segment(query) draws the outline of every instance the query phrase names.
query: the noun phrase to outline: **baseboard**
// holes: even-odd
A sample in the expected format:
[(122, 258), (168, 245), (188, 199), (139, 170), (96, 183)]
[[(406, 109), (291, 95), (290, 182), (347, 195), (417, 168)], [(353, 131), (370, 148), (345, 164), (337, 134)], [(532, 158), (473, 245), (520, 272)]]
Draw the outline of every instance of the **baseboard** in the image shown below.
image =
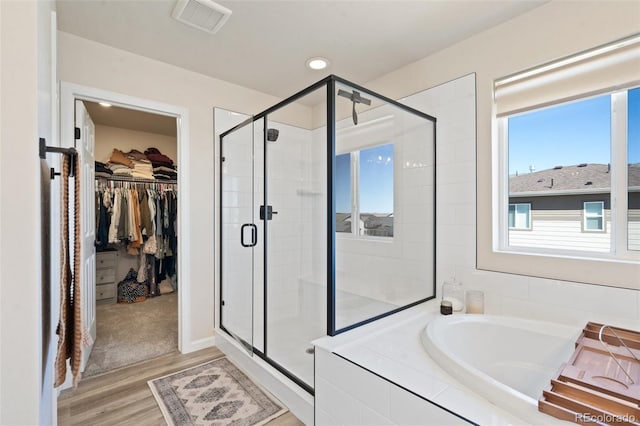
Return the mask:
[(197, 351), (203, 349), (212, 347), (216, 345), (216, 336), (212, 336), (201, 339), (190, 342), (186, 346), (182, 348), (182, 353), (185, 354)]

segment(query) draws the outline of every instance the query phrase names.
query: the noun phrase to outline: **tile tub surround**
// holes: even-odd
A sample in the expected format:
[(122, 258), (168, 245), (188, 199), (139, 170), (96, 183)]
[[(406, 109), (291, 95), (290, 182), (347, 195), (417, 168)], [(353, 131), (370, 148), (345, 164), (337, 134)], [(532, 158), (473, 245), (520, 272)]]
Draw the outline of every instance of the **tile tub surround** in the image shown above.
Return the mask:
[[(438, 300), (434, 300), (335, 337), (316, 340), (316, 386), (328, 386), (333, 391), (344, 392), (349, 398), (327, 400), (319, 387), (315, 399), (317, 424), (340, 424), (349, 419), (351, 424), (366, 424), (367, 416), (374, 416), (380, 420), (377, 424), (411, 424), (411, 419), (418, 421), (421, 412), (432, 408), (436, 404), (474, 423), (496, 425), (519, 424), (561, 424), (554, 418), (538, 412), (535, 417), (522, 419), (491, 403), (446, 373), (427, 353), (420, 340), (420, 334), (429, 321), (440, 316)], [(408, 404), (407, 399), (412, 400), (413, 413), (405, 411), (402, 418), (396, 415), (401, 404)], [(421, 401), (409, 396), (420, 395)]]

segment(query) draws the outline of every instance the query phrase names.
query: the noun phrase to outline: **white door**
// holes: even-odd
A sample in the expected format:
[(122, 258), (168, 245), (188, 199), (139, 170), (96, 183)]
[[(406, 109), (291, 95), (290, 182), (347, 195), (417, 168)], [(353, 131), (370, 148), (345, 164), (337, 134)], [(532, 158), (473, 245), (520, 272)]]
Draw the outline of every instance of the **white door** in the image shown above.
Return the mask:
[(95, 167), (94, 160), (95, 126), (82, 101), (75, 100), (75, 126), (79, 131), (79, 138), (74, 143), (79, 154), (80, 170), (80, 187), (81, 193), (79, 218), (81, 222), (80, 254), (81, 264), (81, 275), (82, 325), (83, 333), (90, 333), (89, 346), (83, 346), (81, 371), (84, 371), (96, 337), (96, 324), (95, 275), (95, 214), (94, 175)]

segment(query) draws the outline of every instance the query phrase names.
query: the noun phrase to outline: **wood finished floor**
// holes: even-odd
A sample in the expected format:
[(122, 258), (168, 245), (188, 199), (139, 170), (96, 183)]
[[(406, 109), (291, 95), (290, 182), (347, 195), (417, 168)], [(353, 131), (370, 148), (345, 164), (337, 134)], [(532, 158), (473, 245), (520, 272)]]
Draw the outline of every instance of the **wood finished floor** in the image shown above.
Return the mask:
[[(134, 425), (138, 426), (165, 425), (166, 423), (147, 383), (148, 380), (163, 376), (224, 356), (222, 352), (216, 348), (209, 348), (188, 354), (172, 354), (88, 378), (80, 381), (77, 389), (63, 391), (58, 400), (58, 424), (62, 426), (71, 425), (93, 425), (97, 426), (118, 425)], [(270, 422), (268, 426), (293, 426), (304, 425), (290, 411)]]

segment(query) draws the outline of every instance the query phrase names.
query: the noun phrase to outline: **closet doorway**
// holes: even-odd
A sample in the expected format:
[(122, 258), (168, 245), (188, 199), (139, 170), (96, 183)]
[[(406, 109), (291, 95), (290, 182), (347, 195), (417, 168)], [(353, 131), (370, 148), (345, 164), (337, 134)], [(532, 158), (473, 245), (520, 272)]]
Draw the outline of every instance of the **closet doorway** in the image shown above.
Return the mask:
[[(90, 337), (83, 348), (82, 377), (86, 378), (128, 365), (147, 361), (168, 353), (185, 351), (184, 319), (189, 313), (186, 304), (189, 282), (183, 271), (181, 220), (184, 205), (180, 187), (181, 147), (187, 140), (186, 111), (182, 108), (61, 82), (61, 139), (63, 146), (75, 146), (80, 154), (81, 171), (80, 214), (83, 231), (81, 246), (83, 272), (81, 276), (84, 333)], [(85, 237), (92, 234), (91, 246)], [(53, 312), (53, 318), (57, 318), (58, 312)]]
[(82, 377), (88, 377), (128, 365), (149, 360), (178, 351), (178, 279), (176, 271), (177, 247), (177, 196), (179, 191), (177, 179), (177, 118), (85, 100), (76, 110), (84, 108), (94, 125), (94, 153), (95, 239), (96, 257), (95, 262), (96, 336), (93, 348), (85, 367)]

